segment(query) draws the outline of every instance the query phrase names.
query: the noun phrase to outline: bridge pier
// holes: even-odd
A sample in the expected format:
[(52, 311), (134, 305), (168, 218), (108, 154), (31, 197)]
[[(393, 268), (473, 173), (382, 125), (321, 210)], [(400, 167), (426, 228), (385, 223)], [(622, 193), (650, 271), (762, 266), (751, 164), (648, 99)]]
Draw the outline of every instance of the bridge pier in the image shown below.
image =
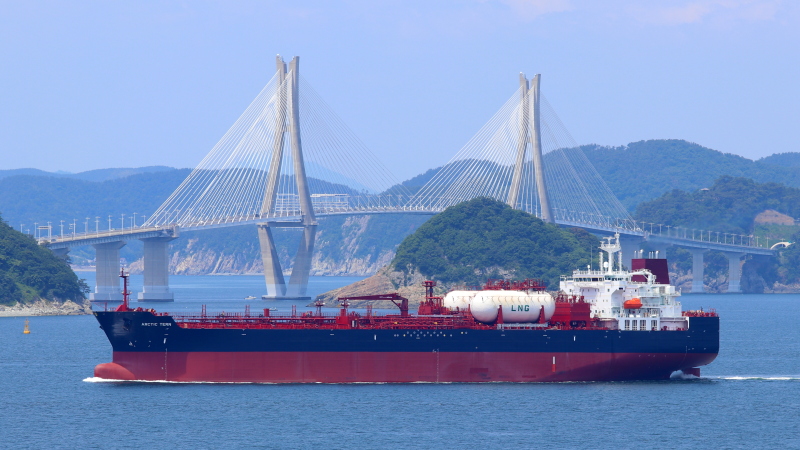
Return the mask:
[(288, 286), (286, 284), (269, 223), (259, 224), (258, 229), (261, 252), (267, 289), (267, 295), (261, 298), (278, 299), (311, 299), (306, 296), (315, 242), (317, 224), (285, 223), (272, 223), (277, 227), (302, 228), (302, 234), (294, 262)]
[(704, 255), (709, 249), (698, 249), (692, 248), (690, 250), (693, 256), (692, 277), (692, 282), (691, 293), (704, 293)]
[(311, 266), (316, 233), (317, 224), (309, 225), (303, 227), (303, 235), (300, 242), (293, 267), (287, 292), (288, 297), (304, 298), (306, 295)]
[(141, 239), (144, 245), (143, 253), (144, 271), (144, 279), (142, 292), (138, 293), (138, 301), (159, 302), (170, 302), (174, 301), (174, 295), (169, 289), (169, 265), (168, 250), (169, 242), (176, 238), (176, 236), (169, 237), (157, 237)]
[(126, 243), (122, 241), (115, 241), (106, 243), (94, 244), (92, 245), (96, 250), (96, 283), (95, 292), (90, 294), (90, 300), (93, 302), (121, 302), (123, 298), (119, 283), (120, 263), (119, 251)]
[(267, 224), (260, 224), (258, 227), (258, 233), (265, 278), (267, 291), (267, 297), (276, 298), (281, 298), (286, 296), (286, 286), (270, 226)]
[(728, 257), (729, 265), (729, 282), (728, 293), (740, 293), (741, 291), (740, 285), (741, 273), (741, 257), (745, 254), (737, 252), (723, 252)]

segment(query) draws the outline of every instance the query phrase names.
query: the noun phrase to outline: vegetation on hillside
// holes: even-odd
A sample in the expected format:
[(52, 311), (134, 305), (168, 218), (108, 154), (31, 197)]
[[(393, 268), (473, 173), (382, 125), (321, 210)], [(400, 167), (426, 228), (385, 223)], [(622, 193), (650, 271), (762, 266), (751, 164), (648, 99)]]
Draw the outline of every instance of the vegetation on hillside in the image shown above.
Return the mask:
[[(787, 232), (779, 240), (800, 241), (800, 233), (796, 232), (796, 227), (775, 225), (768, 227), (758, 226), (754, 221), (758, 214), (766, 210), (773, 210), (791, 217), (800, 217), (800, 189), (773, 183), (759, 183), (746, 178), (722, 176), (708, 188), (689, 192), (678, 190), (671, 191), (654, 200), (640, 204), (635, 215), (637, 220), (698, 230), (710, 230), (739, 235), (758, 236), (762, 245), (766, 245), (770, 237), (772, 243), (778, 242), (775, 235), (777, 229), (782, 228)], [(742, 287), (746, 292), (760, 292), (773, 287), (775, 283), (788, 284), (800, 283), (800, 244), (791, 246), (774, 257), (755, 257), (748, 260), (743, 268)], [(728, 266), (727, 258), (719, 252), (708, 252), (704, 258), (706, 265), (706, 278), (711, 279), (727, 276)], [(672, 248), (667, 256), (679, 272), (688, 272), (691, 268), (692, 255), (688, 250)], [(772, 231), (772, 235), (764, 235), (765, 230)], [(725, 239), (723, 234), (719, 239)]]
[(588, 265), (594, 249), (599, 246), (598, 238), (581, 229), (564, 230), (554, 225), (547, 224), (530, 214), (513, 209), (501, 202), (486, 198), (478, 198), (449, 208), (426, 222), (400, 244), (392, 264), (395, 270), (406, 272), (417, 271), (426, 277), (445, 282), (455, 282), (467, 284), (481, 284), (488, 278), (541, 278), (551, 289), (558, 287), (559, 276)]
[(800, 154), (784, 154), (755, 161), (736, 155), (725, 153), (682, 140), (649, 140), (631, 143), (626, 146), (610, 147), (588, 145), (581, 148), (611, 189), (628, 209), (632, 211), (641, 203), (657, 198), (665, 192), (675, 189), (690, 191), (710, 187), (715, 180), (724, 175), (750, 178), (758, 182), (775, 182), (800, 188), (800, 167), (794, 164), (781, 164), (800, 160)]
[(70, 300), (81, 302), (88, 291), (86, 284), (76, 276), (67, 263), (45, 248), (38, 245), (34, 239), (13, 229), (0, 219), (0, 304), (12, 305), (18, 302), (23, 303), (32, 302), (40, 298), (61, 301)]
[(792, 217), (800, 217), (800, 189), (789, 187), (775, 183), (759, 183), (747, 178), (724, 176), (705, 189), (691, 191), (673, 190), (654, 200), (640, 204), (636, 210), (635, 216), (637, 220), (667, 225), (748, 235), (754, 231), (754, 219), (760, 213), (766, 210), (774, 210)]
[[(625, 207), (632, 211), (641, 203), (658, 197), (665, 192), (675, 189), (692, 191), (709, 186), (719, 177), (725, 175), (751, 178), (760, 182), (776, 182), (800, 188), (800, 153), (784, 153), (772, 155), (755, 161), (736, 155), (725, 153), (682, 140), (673, 139), (640, 141), (617, 147), (588, 145), (573, 149), (567, 149), (566, 153), (582, 150), (598, 172)], [(403, 182), (403, 187), (416, 194), (422, 186), (447, 166), (432, 169)], [(466, 167), (474, 166), (475, 161), (455, 161), (447, 164)], [(555, 157), (555, 153), (549, 153), (544, 156), (546, 164)]]
[(33, 230), (35, 221), (43, 226), (47, 220), (54, 221), (54, 233), (60, 233), (59, 220), (65, 220), (65, 233), (70, 231), (66, 224), (70, 224), (76, 219), (78, 231), (84, 231), (86, 218), (89, 218), (89, 230), (95, 230), (95, 217), (99, 217), (99, 229), (103, 230), (108, 228), (108, 214), (112, 216), (112, 227), (121, 228), (121, 213), (126, 215), (125, 226), (130, 228), (132, 213), (137, 212), (137, 222), (141, 224), (144, 217), (154, 212), (158, 207), (177, 187), (189, 173), (188, 169), (144, 173), (106, 181), (96, 182), (75, 179), (25, 175), (13, 176), (0, 179), (0, 207), (6, 220), (16, 229), (23, 223), (25, 228)]
[(758, 163), (782, 167), (800, 167), (800, 153), (796, 152), (788, 152), (786, 153), (778, 153), (764, 157), (756, 161)]

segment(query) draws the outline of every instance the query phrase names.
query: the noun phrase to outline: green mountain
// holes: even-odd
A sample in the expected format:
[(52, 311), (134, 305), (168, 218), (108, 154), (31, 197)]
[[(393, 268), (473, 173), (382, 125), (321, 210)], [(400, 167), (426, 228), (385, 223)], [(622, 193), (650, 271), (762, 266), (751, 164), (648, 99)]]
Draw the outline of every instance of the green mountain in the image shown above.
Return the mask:
[[(626, 146), (608, 147), (589, 145), (581, 148), (611, 189), (628, 209), (634, 211), (638, 204), (658, 197), (664, 193), (676, 189), (690, 191), (710, 187), (720, 176), (747, 177), (759, 182), (774, 182), (800, 188), (800, 166), (770, 164), (772, 156), (755, 161), (736, 155), (725, 153), (682, 140), (650, 140), (631, 143)], [(783, 159), (796, 161), (800, 154), (773, 155), (779, 161)]]
[(800, 168), (800, 153), (794, 152), (789, 152), (787, 153), (780, 153), (771, 155), (760, 159), (756, 161), (758, 163), (772, 165), (772, 166)]
[(512, 209), (504, 203), (486, 198), (478, 198), (449, 208), (427, 221), (401, 243), (392, 264), (395, 271), (418, 272), (427, 278), (450, 283), (481, 284), (488, 278), (541, 278), (551, 289), (557, 287), (561, 275), (588, 264), (595, 248), (599, 246), (598, 238), (581, 229), (564, 229), (545, 223), (531, 214)]
[[(95, 229), (95, 216), (100, 218), (100, 229), (107, 229), (108, 215), (112, 214), (112, 226), (118, 229), (121, 225), (121, 214), (126, 214), (126, 227), (131, 226), (130, 218), (134, 212), (138, 213), (137, 222), (141, 224), (143, 217), (155, 211), (183, 180), (190, 173), (189, 169), (174, 169), (169, 171), (144, 173), (98, 182), (59, 177), (20, 175), (0, 179), (0, 209), (8, 222), (16, 228), (21, 225), (32, 230), (35, 222), (43, 226), (47, 220), (57, 221), (62, 220), (70, 224), (76, 219), (78, 231), (84, 231), (87, 216), (90, 230)], [(53, 222), (54, 233), (60, 233), (60, 222)], [(65, 225), (65, 234), (70, 229)]]
[[(635, 216), (637, 220), (699, 230), (711, 230), (732, 234), (758, 237), (761, 244), (773, 243), (786, 240), (800, 242), (800, 225), (794, 225), (792, 219), (800, 216), (800, 189), (773, 183), (759, 183), (747, 178), (723, 176), (706, 189), (691, 191), (672, 190), (653, 200), (642, 203), (637, 207)], [(776, 283), (792, 285), (800, 282), (800, 243), (782, 251), (775, 257), (760, 257), (750, 258), (743, 267), (742, 287), (745, 292), (761, 292), (772, 289)], [(705, 256), (706, 268), (706, 285), (713, 285), (715, 281), (727, 276), (727, 258), (719, 252), (710, 252)], [(677, 273), (689, 273), (692, 263), (690, 251), (673, 247), (667, 254)], [(766, 211), (768, 215), (759, 222), (757, 217)]]
[[(672, 189), (694, 190), (710, 186), (719, 177), (725, 175), (751, 178), (761, 182), (776, 182), (800, 188), (800, 153), (785, 153), (772, 155), (755, 161), (736, 155), (725, 153), (682, 140), (650, 140), (631, 143), (625, 146), (613, 147), (590, 145), (579, 147), (624, 206), (632, 212), (639, 203), (653, 199)], [(401, 184), (414, 193), (446, 166), (431, 169), (404, 182)], [(455, 165), (455, 172), (476, 166), (474, 161), (456, 161), (447, 165)], [(555, 153), (544, 154), (545, 164), (553, 160)], [(578, 149), (567, 149), (567, 154)], [(486, 170), (497, 170), (487, 165)]]
[(665, 193), (657, 199), (639, 204), (634, 215), (637, 220), (667, 225), (748, 235), (755, 231), (755, 219), (758, 214), (767, 210), (773, 210), (791, 217), (800, 217), (800, 189), (786, 186), (776, 183), (758, 183), (749, 178), (723, 176), (705, 189), (691, 191), (675, 190)]
[[(549, 289), (556, 289), (561, 275), (586, 266), (596, 256), (599, 238), (581, 229), (565, 229), (546, 223), (527, 213), (512, 209), (504, 203), (486, 198), (478, 198), (451, 207), (431, 218), (402, 241), (393, 260), (373, 275), (355, 283), (318, 295), (317, 300), (334, 303), (340, 296), (355, 296), (389, 292), (396, 292), (409, 299), (411, 305), (416, 305), (424, 299), (421, 281), (433, 279), (439, 283), (434, 292), (441, 294), (451, 289), (466, 285), (470, 286), (481, 285), (491, 278), (518, 279), (537, 278), (545, 282)], [(374, 303), (375, 308), (392, 308), (391, 303)], [(353, 302), (354, 307), (367, 306), (362, 302)]]
[(34, 239), (15, 230), (0, 219), (0, 304), (9, 305), (32, 302), (40, 298), (59, 301), (72, 300), (78, 303), (83, 301), (89, 288), (72, 271), (66, 261), (59, 258), (50, 251), (38, 245)]

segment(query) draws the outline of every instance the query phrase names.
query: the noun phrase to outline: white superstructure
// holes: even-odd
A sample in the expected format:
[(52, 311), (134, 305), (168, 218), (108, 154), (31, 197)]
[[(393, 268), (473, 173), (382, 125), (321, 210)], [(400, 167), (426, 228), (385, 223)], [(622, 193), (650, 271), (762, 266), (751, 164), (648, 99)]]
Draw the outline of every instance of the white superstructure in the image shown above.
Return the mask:
[[(608, 255), (606, 261), (600, 252), (600, 262), (601, 270), (593, 270), (591, 266), (584, 270), (575, 270), (571, 276), (562, 276), (560, 283), (560, 290), (570, 296), (582, 296), (591, 306), (591, 316), (604, 326), (612, 329), (644, 331), (666, 329), (671, 330), (687, 328), (687, 319), (683, 317), (681, 304), (677, 299), (680, 295), (673, 286), (656, 282), (656, 277), (650, 270), (644, 269), (632, 271), (623, 269), (620, 239), (618, 233), (611, 237), (607, 237), (599, 248)], [(633, 281), (634, 277), (643, 281)]]

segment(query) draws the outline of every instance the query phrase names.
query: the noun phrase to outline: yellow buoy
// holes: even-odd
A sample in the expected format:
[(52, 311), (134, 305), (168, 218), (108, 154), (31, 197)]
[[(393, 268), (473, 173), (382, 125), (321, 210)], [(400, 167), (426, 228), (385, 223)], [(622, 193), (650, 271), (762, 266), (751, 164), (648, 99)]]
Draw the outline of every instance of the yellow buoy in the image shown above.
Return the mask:
[(29, 324), (29, 320), (27, 319), (26, 318), (25, 323), (23, 334), (30, 334)]

